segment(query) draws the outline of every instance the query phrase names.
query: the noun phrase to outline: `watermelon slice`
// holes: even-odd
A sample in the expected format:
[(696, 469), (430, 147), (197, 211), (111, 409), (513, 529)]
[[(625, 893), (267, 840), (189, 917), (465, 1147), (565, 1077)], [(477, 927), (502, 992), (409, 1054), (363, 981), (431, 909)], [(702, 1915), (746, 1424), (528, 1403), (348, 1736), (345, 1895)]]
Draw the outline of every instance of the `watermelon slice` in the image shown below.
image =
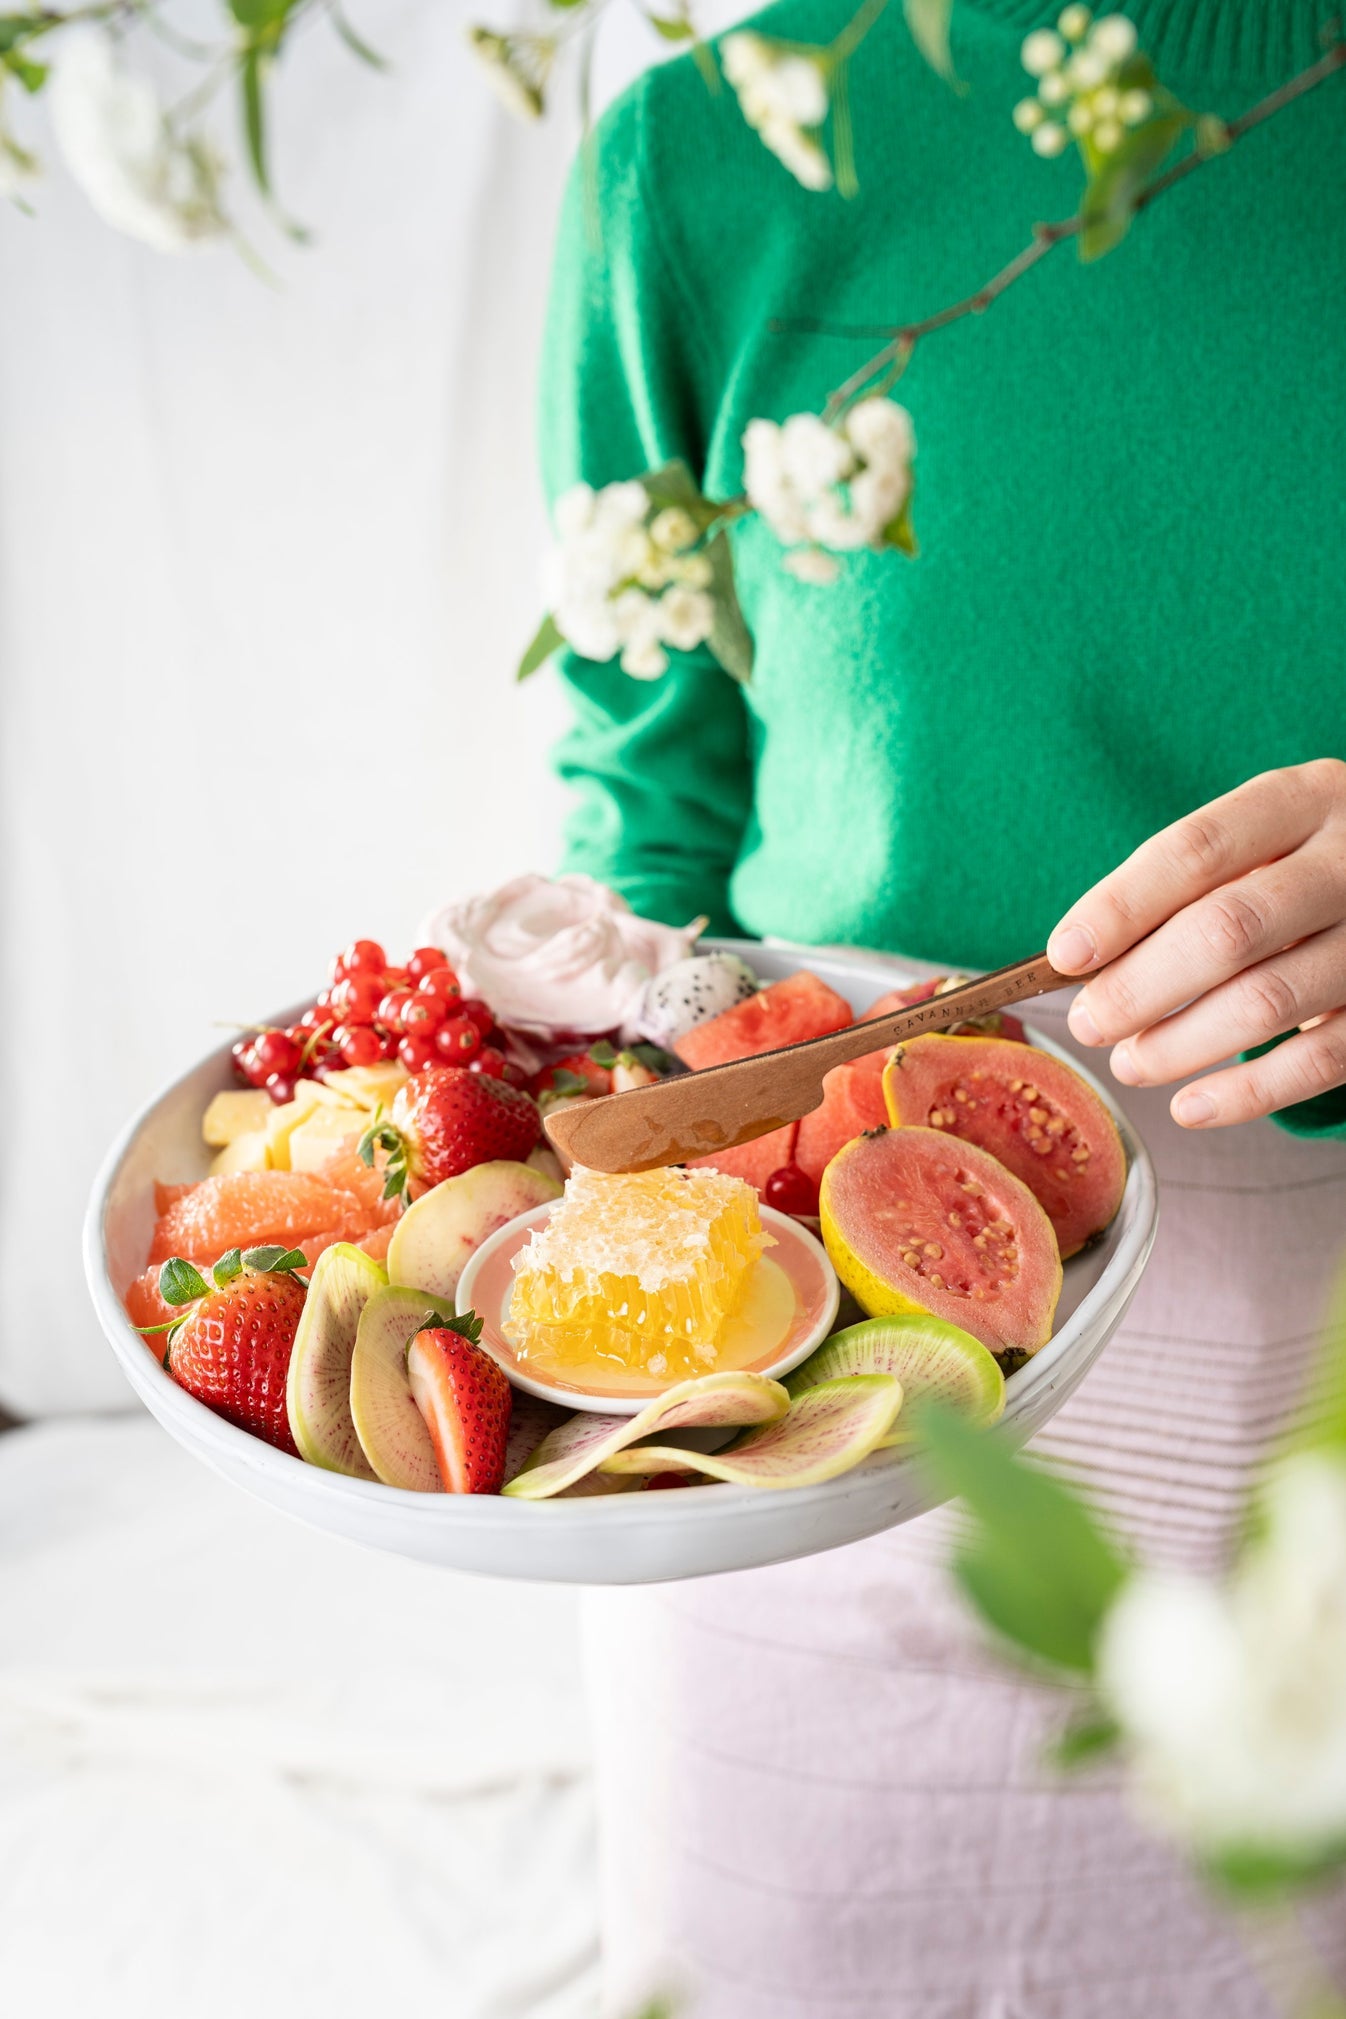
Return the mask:
[(690, 1068), (699, 1069), (756, 1055), (844, 1028), (854, 1021), (852, 1010), (843, 997), (810, 971), (801, 970), (761, 990), (730, 1009), (686, 1032), (676, 1043), (677, 1054)]

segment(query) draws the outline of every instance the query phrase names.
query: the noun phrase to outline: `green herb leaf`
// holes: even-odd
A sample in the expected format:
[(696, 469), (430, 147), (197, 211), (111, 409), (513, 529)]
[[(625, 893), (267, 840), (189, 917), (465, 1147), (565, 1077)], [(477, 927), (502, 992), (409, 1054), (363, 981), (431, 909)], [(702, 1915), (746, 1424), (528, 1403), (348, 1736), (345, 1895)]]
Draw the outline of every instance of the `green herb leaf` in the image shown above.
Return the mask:
[(307, 1259), (303, 1251), (297, 1248), (287, 1248), (277, 1245), (268, 1245), (245, 1251), (242, 1257), (243, 1265), (256, 1272), (271, 1273), (292, 1273), (297, 1269), (307, 1267)]
[(549, 613), (543, 620), (520, 661), (516, 675), (518, 682), (526, 679), (550, 659), (555, 652), (563, 647), (566, 642), (553, 617)]
[(567, 1068), (557, 1067), (552, 1070), (551, 1086), (543, 1091), (558, 1097), (585, 1094), (589, 1091), (589, 1081), (582, 1075), (577, 1074)]
[(192, 1302), (209, 1294), (209, 1287), (193, 1263), (174, 1256), (163, 1264), (159, 1279), (159, 1294), (168, 1305), (177, 1306)]
[(670, 1074), (680, 1063), (676, 1057), (655, 1044), (642, 1042), (634, 1045), (630, 1048), (631, 1055), (640, 1063), (659, 1074)]
[(903, 0), (903, 9), (908, 29), (917, 48), (926, 61), (945, 81), (961, 90), (965, 89), (957, 77), (950, 44), (950, 27), (952, 12), (952, 0)]
[(967, 1594), (993, 1628), (1031, 1655), (1061, 1668), (1092, 1674), (1096, 1639), (1105, 1615), (1128, 1573), (1125, 1563), (1080, 1499), (1040, 1470), (1015, 1456), (1000, 1436), (975, 1429), (949, 1409), (928, 1403), (919, 1413), (917, 1427), (937, 1477), (950, 1492), (960, 1497), (977, 1521), (976, 1534), (957, 1556), (956, 1572)]
[(483, 1321), (474, 1310), (469, 1310), (441, 1322), (444, 1329), (458, 1333), (474, 1345), (479, 1343), (483, 1329)]
[(610, 1069), (618, 1063), (619, 1055), (610, 1042), (606, 1040), (599, 1040), (590, 1046), (588, 1056), (595, 1064), (605, 1069)]
[(217, 1261), (211, 1271), (216, 1287), (222, 1289), (242, 1272), (243, 1262), (241, 1250), (235, 1247)]

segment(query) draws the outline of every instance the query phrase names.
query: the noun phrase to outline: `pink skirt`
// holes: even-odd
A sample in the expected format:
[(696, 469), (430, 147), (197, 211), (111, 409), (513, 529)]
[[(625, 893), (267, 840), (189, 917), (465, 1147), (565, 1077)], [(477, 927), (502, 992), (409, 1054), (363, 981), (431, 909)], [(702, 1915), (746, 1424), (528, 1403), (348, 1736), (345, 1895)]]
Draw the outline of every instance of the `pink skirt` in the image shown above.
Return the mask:
[[(1064, 1777), (1043, 1763), (1043, 1745), (1069, 1712), (1069, 1694), (1020, 1675), (991, 1651), (943, 1569), (951, 1518), (943, 1511), (840, 1551), (732, 1577), (587, 1594), (587, 1640), (601, 1816), (606, 2019), (632, 2019), (653, 1995), (673, 1995), (677, 2019), (1224, 2019), (1271, 2019), (1266, 1980), (1295, 1964), (1273, 1948), (1254, 1962), (1255, 1943), (1209, 1900), (1175, 1853), (1131, 1818), (1114, 1768)], [(1250, 1481), (1301, 1395), (1346, 1235), (1346, 1143), (1295, 1141), (1268, 1122), (1206, 1135), (1182, 1132), (1168, 1117), (1169, 1091), (1118, 1091), (1161, 1176), (1161, 1226), (1152, 1261), (1125, 1322), (1084, 1384), (1032, 1447), (1083, 1487), (1144, 1559), (1213, 1572), (1227, 1557)], [(1316, 1933), (1324, 1966), (1346, 1986), (1346, 1905), (1324, 1907)], [(1042, 1029), (1067, 1043), (1064, 993), (1031, 1006)]]

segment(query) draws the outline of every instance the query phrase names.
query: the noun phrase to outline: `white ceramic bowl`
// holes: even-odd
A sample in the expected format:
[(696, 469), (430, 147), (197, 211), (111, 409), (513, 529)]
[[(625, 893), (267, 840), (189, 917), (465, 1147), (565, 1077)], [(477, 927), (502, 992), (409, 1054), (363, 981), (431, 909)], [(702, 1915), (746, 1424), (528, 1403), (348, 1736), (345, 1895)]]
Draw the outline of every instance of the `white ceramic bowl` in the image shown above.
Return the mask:
[[(367, 1546), (468, 1571), (534, 1580), (597, 1584), (652, 1582), (754, 1567), (835, 1547), (912, 1519), (943, 1498), (911, 1455), (880, 1453), (838, 1480), (810, 1488), (769, 1491), (714, 1484), (688, 1492), (650, 1492), (537, 1503), (502, 1497), (419, 1494), (351, 1479), (307, 1465), (223, 1421), (175, 1384), (127, 1321), (119, 1295), (143, 1267), (154, 1219), (154, 1183), (198, 1178), (207, 1166), (199, 1125), (208, 1098), (231, 1082), (228, 1046), (223, 1046), (151, 1102), (116, 1142), (94, 1187), (85, 1228), (86, 1271), (98, 1316), (134, 1390), (171, 1435), (220, 1474), (286, 1513)], [(1090, 1080), (1117, 1118), (1131, 1164), (1120, 1211), (1101, 1242), (1068, 1262), (1053, 1340), (1008, 1382), (1006, 1424), (1017, 1441), (1026, 1440), (1056, 1413), (1102, 1351), (1131, 1301), (1150, 1253), (1157, 1222), (1156, 1180), (1147, 1152), (1098, 1081)], [(770, 980), (806, 964), (862, 1010), (895, 985), (892, 970), (864, 960), (722, 941)]]

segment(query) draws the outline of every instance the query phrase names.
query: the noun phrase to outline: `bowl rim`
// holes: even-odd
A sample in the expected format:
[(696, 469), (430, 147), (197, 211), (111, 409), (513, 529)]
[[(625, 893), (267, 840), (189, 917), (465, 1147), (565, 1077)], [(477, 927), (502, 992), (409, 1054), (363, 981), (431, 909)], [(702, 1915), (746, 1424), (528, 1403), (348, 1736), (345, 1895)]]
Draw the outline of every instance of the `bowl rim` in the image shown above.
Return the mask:
[[(802, 1363), (828, 1335), (840, 1306), (841, 1285), (822, 1242), (794, 1218), (762, 1204), (758, 1209), (763, 1225), (773, 1228), (783, 1240), (797, 1242), (820, 1264), (827, 1293), (824, 1308), (800, 1342), (767, 1366), (748, 1370), (777, 1381)], [(617, 1418), (636, 1415), (663, 1391), (631, 1396), (597, 1395), (563, 1389), (524, 1373), (514, 1360), (506, 1364), (483, 1338), (482, 1346), (505, 1372), (512, 1385), (537, 1398), (580, 1413), (608, 1415)], [(465, 1264), (455, 1294), (455, 1308), (459, 1315), (473, 1307), (472, 1288), (485, 1264), (512, 1238), (549, 1218), (560, 1201), (551, 1198), (525, 1210), (493, 1232)]]
[[(668, 1495), (636, 1493), (531, 1502), (514, 1496), (425, 1494), (358, 1479), (313, 1466), (224, 1420), (175, 1383), (133, 1329), (107, 1270), (104, 1231), (116, 1178), (146, 1124), (159, 1108), (209, 1065), (226, 1063), (228, 1043), (208, 1052), (152, 1094), (120, 1129), (97, 1170), (84, 1219), (82, 1245), (86, 1281), (101, 1325), (135, 1394), (179, 1441), (228, 1474), (249, 1471), (272, 1476), (282, 1493), (297, 1488), (313, 1500), (367, 1510), (371, 1520), (403, 1516), (414, 1505), (422, 1522), (482, 1532), (539, 1520), (579, 1530), (601, 1522), (620, 1522), (638, 1529), (665, 1526), (669, 1518)], [(1127, 1180), (1116, 1218), (1127, 1220), (1107, 1268), (1053, 1338), (1009, 1379), (1003, 1422), (1010, 1430), (1057, 1381), (1064, 1362), (1077, 1350), (1095, 1312), (1138, 1280), (1149, 1258), (1158, 1224), (1158, 1180), (1148, 1151), (1103, 1083), (1059, 1043), (1027, 1024), (1028, 1041), (1068, 1063), (1098, 1093), (1120, 1133), (1128, 1156)], [(806, 1518), (812, 1508), (868, 1497), (877, 1464), (887, 1471), (921, 1464), (919, 1453), (881, 1452), (836, 1479), (789, 1491), (787, 1504)], [(894, 979), (905, 970), (900, 959), (727, 939), (703, 943), (792, 962), (848, 970), (883, 963), (882, 980)], [(714, 1481), (676, 1497), (679, 1522), (715, 1522), (732, 1509), (776, 1499), (759, 1488)], [(301, 1006), (292, 1005), (268, 1021), (293, 1021)]]

